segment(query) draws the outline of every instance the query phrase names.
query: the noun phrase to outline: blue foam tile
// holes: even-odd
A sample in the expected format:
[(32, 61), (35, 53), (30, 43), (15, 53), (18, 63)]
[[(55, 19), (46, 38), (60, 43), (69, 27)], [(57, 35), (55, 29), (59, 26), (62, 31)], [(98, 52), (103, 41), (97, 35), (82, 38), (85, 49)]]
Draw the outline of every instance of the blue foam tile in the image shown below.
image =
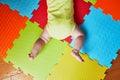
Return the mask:
[(34, 9), (37, 9), (39, 5), (38, 4), (40, 0), (0, 0), (0, 3), (9, 5), (9, 6), (12, 10), (16, 10), (19, 11), (20, 15), (29, 17), (30, 19), (32, 17), (32, 13)]
[[(98, 60), (99, 64), (102, 65), (108, 66), (110, 69), (111, 65), (110, 62), (111, 64), (112, 59), (115, 59), (117, 56), (116, 52), (117, 52), (119, 48), (120, 50), (120, 21), (116, 21), (112, 19), (111, 15), (105, 15), (102, 11), (101, 9), (97, 9), (92, 6), (91, 6), (90, 10), (91, 10), (90, 14), (85, 16), (84, 19), (85, 20), (83, 24), (81, 25), (80, 26), (80, 27), (83, 31), (85, 34), (85, 38), (86, 36), (84, 44), (81, 50), (81, 52), (84, 52), (88, 54), (91, 59), (95, 59)], [(70, 45), (73, 47), (74, 42), (74, 38), (72, 42)]]

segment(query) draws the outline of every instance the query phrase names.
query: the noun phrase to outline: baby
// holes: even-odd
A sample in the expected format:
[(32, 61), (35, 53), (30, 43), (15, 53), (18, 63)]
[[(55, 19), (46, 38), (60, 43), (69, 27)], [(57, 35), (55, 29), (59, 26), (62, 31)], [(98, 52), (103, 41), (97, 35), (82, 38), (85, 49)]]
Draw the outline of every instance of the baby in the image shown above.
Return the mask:
[(33, 59), (38, 55), (39, 49), (40, 51), (42, 47), (52, 38), (54, 38), (60, 40), (64, 39), (71, 35), (71, 36), (75, 38), (75, 41), (73, 49), (71, 53), (72, 53), (73, 57), (75, 57), (78, 61), (82, 62), (84, 61), (79, 54), (79, 50), (80, 50), (84, 41), (84, 35), (83, 33), (78, 27), (74, 21), (74, 7), (73, 0), (47, 0), (48, 10), (47, 9), (48, 13), (48, 21), (46, 26), (41, 36), (40, 37), (35, 43), (33, 47), (32, 51), (29, 55), (30, 60), (31, 59)]

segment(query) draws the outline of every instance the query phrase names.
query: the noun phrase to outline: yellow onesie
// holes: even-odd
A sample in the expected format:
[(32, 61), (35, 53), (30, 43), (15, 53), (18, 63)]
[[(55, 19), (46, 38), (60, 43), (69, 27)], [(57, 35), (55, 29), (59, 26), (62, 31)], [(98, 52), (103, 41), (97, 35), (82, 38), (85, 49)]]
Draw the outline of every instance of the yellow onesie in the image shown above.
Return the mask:
[(47, 30), (51, 37), (61, 40), (62, 39), (64, 39), (70, 35), (73, 31), (76, 25), (74, 21), (74, 7), (73, 0), (47, 0), (48, 10), (48, 21), (46, 27)]

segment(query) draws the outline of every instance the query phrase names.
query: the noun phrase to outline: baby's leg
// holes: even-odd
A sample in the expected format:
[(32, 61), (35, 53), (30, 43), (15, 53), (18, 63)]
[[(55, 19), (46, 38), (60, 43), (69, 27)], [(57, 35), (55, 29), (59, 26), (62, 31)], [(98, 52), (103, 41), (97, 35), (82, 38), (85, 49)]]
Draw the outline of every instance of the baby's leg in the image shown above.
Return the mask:
[(32, 49), (32, 51), (29, 55), (29, 57), (32, 61), (38, 54), (38, 53), (42, 48), (45, 44), (46, 43), (50, 40), (51, 37), (50, 36), (46, 29), (47, 28), (45, 28), (41, 36), (40, 37), (35, 43)]
[(75, 39), (74, 48), (73, 46), (72, 54), (78, 61), (83, 62), (84, 61), (80, 55), (79, 56), (79, 51), (81, 48), (83, 44), (84, 40), (84, 35), (82, 31), (78, 28), (78, 27), (77, 25), (75, 29), (72, 34), (72, 35)]

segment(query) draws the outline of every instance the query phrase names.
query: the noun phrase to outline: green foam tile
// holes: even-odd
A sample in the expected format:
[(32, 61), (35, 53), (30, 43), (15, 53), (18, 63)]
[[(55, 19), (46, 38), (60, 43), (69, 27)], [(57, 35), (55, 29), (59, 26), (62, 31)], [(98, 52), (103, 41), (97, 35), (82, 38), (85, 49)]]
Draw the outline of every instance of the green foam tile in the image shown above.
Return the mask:
[(51, 39), (44, 47), (39, 53), (39, 54), (33, 61), (29, 60), (28, 55), (30, 53), (35, 42), (39, 37), (42, 32), (42, 29), (39, 28), (37, 23), (33, 23), (29, 21), (27, 21), (26, 24), (27, 24), (25, 28), (25, 29), (20, 31), (20, 37), (13, 42), (14, 44), (13, 48), (10, 51), (10, 48), (7, 52), (7, 57), (5, 59), (6, 62), (10, 62), (9, 61), (13, 63), (16, 68), (20, 67), (22, 71), (26, 74), (29, 74), (33, 76), (34, 78), (34, 80), (46, 80), (46, 78), (48, 75), (48, 74), (52, 72), (52, 69), (55, 64), (59, 62), (59, 57), (63, 54), (65, 50), (67, 45), (69, 45), (65, 42), (62, 42), (58, 40), (54, 39)]
[(97, 0), (84, 0), (85, 2), (89, 2), (93, 4), (94, 5), (95, 4)]

